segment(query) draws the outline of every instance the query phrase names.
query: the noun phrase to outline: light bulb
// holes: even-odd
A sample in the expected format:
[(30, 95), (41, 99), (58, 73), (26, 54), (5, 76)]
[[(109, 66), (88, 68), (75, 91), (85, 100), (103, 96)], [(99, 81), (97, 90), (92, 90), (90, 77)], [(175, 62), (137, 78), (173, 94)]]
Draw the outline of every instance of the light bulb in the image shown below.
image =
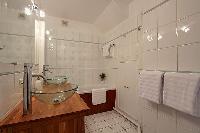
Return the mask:
[(181, 27), (181, 29), (182, 31), (188, 33), (186, 32), (190, 31), (190, 27), (188, 26), (185, 26)]
[(161, 34), (158, 34), (158, 40), (161, 40), (163, 37)]
[(147, 39), (149, 42), (153, 41), (153, 39), (152, 35), (148, 35), (147, 38)]
[(32, 13), (30, 8), (27, 7), (26, 6), (24, 11), (26, 15), (31, 15)]
[(48, 30), (46, 30), (46, 35), (49, 35), (50, 33), (50, 31)]
[(45, 12), (42, 10), (40, 10), (39, 15), (40, 13), (40, 17), (45, 17)]

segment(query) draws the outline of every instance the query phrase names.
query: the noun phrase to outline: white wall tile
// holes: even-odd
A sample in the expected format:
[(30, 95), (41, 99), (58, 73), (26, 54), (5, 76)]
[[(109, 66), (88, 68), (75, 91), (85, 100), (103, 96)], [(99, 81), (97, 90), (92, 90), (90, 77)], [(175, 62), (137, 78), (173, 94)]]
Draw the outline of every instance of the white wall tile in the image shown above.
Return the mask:
[(162, 48), (171, 46), (175, 46), (177, 45), (177, 41), (176, 28), (176, 23), (170, 23), (172, 24), (168, 24), (158, 28), (158, 39), (159, 37), (158, 42), (158, 48)]
[(157, 133), (176, 133), (176, 111), (171, 108), (168, 107), (163, 105), (159, 105), (158, 108), (158, 118)]
[(131, 60), (135, 60), (136, 58), (136, 51), (137, 37), (137, 32), (133, 32), (128, 35), (129, 41), (128, 48), (127, 46), (128, 52), (128, 58)]
[(200, 125), (199, 127), (200, 123), (200, 119), (198, 118), (196, 118), (186, 114), (178, 112), (177, 115), (177, 133), (199, 133), (200, 131)]
[(150, 50), (157, 49), (157, 29), (154, 29), (143, 33), (143, 42), (144, 50), (147, 51), (145, 50)]
[(15, 96), (14, 81), (14, 75), (8, 75), (6, 76), (0, 76), (0, 118), (3, 118), (5, 115), (18, 101), (15, 100), (17, 99), (13, 99), (14, 94)]
[(14, 65), (10, 64), (2, 63), (0, 63), (0, 73), (9, 72), (13, 72), (14, 70)]
[(171, 0), (165, 3), (165, 4), (160, 7), (159, 6), (158, 13), (158, 25), (163, 25), (176, 21), (176, 0)]
[(92, 40), (92, 35), (89, 33), (80, 33), (80, 41), (89, 42), (93, 41)]
[(56, 53), (56, 59), (57, 63), (56, 66), (59, 67), (65, 67), (65, 53), (67, 53), (67, 48), (66, 50), (67, 46), (66, 48), (66, 43), (69, 43), (67, 42), (62, 40), (58, 40), (57, 42)]
[(66, 31), (65, 34), (65, 39), (68, 40), (74, 40), (73, 36), (73, 32), (71, 31)]
[(154, 130), (156, 131), (157, 125), (157, 112), (158, 114), (157, 108), (157, 104), (150, 102), (144, 99), (143, 101), (143, 105), (141, 106), (143, 106), (142, 110), (143, 108), (142, 113), (142, 120), (144, 127), (150, 127)]
[(25, 19), (20, 19), (18, 16), (19, 11), (18, 11), (14, 9), (7, 8), (6, 11), (1, 10), (1, 14), (0, 15), (1, 15), (0, 26), (0, 31), (3, 33), (8, 33), (12, 34), (25, 35), (34, 36), (34, 20), (32, 15), (32, 17), (30, 16), (26, 16)]
[(165, 48), (167, 49), (162, 49), (158, 51), (158, 68), (159, 70), (163, 70), (176, 71), (177, 69), (177, 48)]
[(154, 10), (144, 15), (143, 16), (143, 27), (144, 31), (151, 29), (153, 29), (157, 27), (158, 18), (157, 15), (158, 17), (157, 13), (157, 9)]
[(99, 39), (98, 35), (93, 34), (92, 37), (92, 42), (95, 43), (99, 43)]
[(73, 31), (73, 39), (76, 41), (80, 41), (80, 36), (79, 32), (75, 31)]
[(151, 126), (147, 126), (143, 125), (143, 133), (156, 133), (156, 128)]
[(200, 44), (194, 44), (196, 45), (192, 45), (184, 46), (179, 48), (179, 56), (178, 54), (179, 60), (178, 58), (179, 62), (179, 71), (195, 71), (200, 72), (200, 63), (199, 59), (200, 55)]
[[(147, 0), (149, 1), (143, 0), (139, 0), (143, 2), (139, 5), (142, 5), (143, 11), (144, 11), (148, 10), (152, 8), (157, 4), (156, 0)], [(137, 5), (136, 4), (136, 6), (137, 6)]]
[(14, 87), (16, 88), (14, 88), (16, 92), (15, 92), (19, 97), (21, 94), (21, 98), (23, 94), (23, 84), (19, 83), (22, 81), (23, 81), (23, 79), (24, 73), (17, 73), (15, 74)]
[(27, 63), (31, 63), (33, 59), (32, 59), (34, 48), (34, 38), (30, 37), (14, 35), (0, 34), (1, 45), (5, 46), (4, 49), (1, 50), (0, 55), (0, 61), (8, 63), (17, 62), (22, 64), (26, 62)]
[(177, 14), (178, 18), (182, 18), (182, 17), (190, 15), (195, 13), (200, 12), (200, 6), (199, 8), (200, 2), (199, 0), (177, 0), (177, 8), (178, 6), (177, 10)]
[(199, 34), (200, 32), (200, 14), (196, 14), (198, 15), (194, 15), (182, 20), (178, 24), (178, 41), (179, 45), (191, 43), (198, 42), (200, 42)]
[(48, 40), (46, 43), (46, 64), (53, 66), (56, 66), (57, 61), (56, 60), (56, 55), (57, 57), (56, 53), (57, 45), (57, 41), (54, 39), (50, 41)]
[(143, 63), (144, 69), (149, 70), (156, 70), (157, 66), (157, 50), (153, 50), (155, 51), (147, 51), (143, 53)]

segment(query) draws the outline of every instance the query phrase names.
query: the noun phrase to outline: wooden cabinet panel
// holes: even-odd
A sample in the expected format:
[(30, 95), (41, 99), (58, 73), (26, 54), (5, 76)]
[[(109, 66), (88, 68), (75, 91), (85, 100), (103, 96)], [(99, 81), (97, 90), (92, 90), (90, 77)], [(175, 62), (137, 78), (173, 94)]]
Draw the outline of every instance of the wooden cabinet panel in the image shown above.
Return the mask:
[(25, 125), (23, 124), (19, 124), (13, 127), (9, 127), (7, 128), (7, 132), (5, 133), (30, 133), (31, 131), (31, 126), (26, 124)]
[(84, 120), (84, 116), (80, 116), (72, 115), (74, 116), (65, 117), (61, 117), (47, 118), (42, 120), (38, 120), (33, 122), (28, 122), (7, 127), (2, 130), (2, 133), (85, 133)]
[(92, 93), (88, 93), (80, 94), (81, 97), (90, 109), (88, 110), (86, 114), (89, 115), (90, 115), (103, 112), (109, 111), (113, 110), (113, 109), (115, 106), (116, 94), (116, 90), (108, 90), (106, 93), (106, 103), (101, 104), (97, 105), (93, 105), (92, 102)]
[(31, 114), (24, 116), (22, 114), (23, 110), (23, 103), (21, 102), (8, 116), (5, 120), (1, 121), (0, 122), (0, 130), (2, 129), (1, 133), (84, 133), (84, 117), (89, 109), (87, 105), (76, 92), (74, 95), (67, 100), (59, 104), (55, 105), (49, 105), (40, 101), (33, 97), (32, 99), (32, 103), (33, 109)]

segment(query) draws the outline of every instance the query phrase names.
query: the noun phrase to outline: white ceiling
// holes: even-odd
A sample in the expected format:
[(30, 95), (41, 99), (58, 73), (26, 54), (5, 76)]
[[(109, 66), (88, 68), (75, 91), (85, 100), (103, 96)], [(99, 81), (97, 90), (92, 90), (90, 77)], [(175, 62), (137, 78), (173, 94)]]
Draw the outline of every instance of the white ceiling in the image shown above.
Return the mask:
[(85, 22), (92, 23), (95, 21), (98, 16), (102, 13), (105, 8), (111, 1), (112, 0), (40, 0), (40, 5), (44, 8), (47, 13), (53, 16), (56, 16), (71, 19)]
[[(109, 29), (123, 20), (128, 16), (128, 4), (133, 0), (35, 0), (39, 7), (45, 10), (45, 11), (48, 15), (53, 16), (70, 19), (85, 22), (94, 24), (100, 28), (102, 28), (102, 32)], [(23, 10), (24, 8), (31, 0), (7, 0), (8, 2), (8, 6), (12, 8), (19, 9)]]
[(129, 7), (128, 9), (129, 2), (132, 0), (114, 0), (116, 1), (112, 1), (105, 9), (101, 14), (96, 20), (94, 24), (103, 32), (106, 32), (113, 28), (117, 25), (123, 21), (127, 18), (128, 18), (129, 12)]

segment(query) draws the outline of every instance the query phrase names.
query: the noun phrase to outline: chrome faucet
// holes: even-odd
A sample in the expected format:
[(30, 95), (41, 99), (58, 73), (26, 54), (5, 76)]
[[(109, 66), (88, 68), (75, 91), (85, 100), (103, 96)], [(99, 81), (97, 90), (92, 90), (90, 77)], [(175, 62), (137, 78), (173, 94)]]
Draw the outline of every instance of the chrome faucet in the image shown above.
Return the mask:
[(37, 77), (38, 79), (41, 78), (43, 79), (46, 84), (46, 82), (47, 80), (45, 76), (38, 74), (32, 74), (32, 77)]
[[(32, 77), (43, 78), (43, 79), (46, 84), (47, 79), (46, 81), (46, 75), (43, 73), (45, 75), (36, 74), (32, 74), (32, 70), (33, 64), (29, 63), (25, 63), (24, 66), (24, 71), (23, 86), (23, 115), (26, 115), (31, 113), (32, 111)], [(48, 69), (45, 69), (44, 65), (43, 68), (44, 69), (43, 72), (49, 71)]]
[(48, 76), (46, 74), (46, 72), (52, 73), (50, 70), (49, 65), (43, 65), (43, 72), (42, 72), (44, 77)]

